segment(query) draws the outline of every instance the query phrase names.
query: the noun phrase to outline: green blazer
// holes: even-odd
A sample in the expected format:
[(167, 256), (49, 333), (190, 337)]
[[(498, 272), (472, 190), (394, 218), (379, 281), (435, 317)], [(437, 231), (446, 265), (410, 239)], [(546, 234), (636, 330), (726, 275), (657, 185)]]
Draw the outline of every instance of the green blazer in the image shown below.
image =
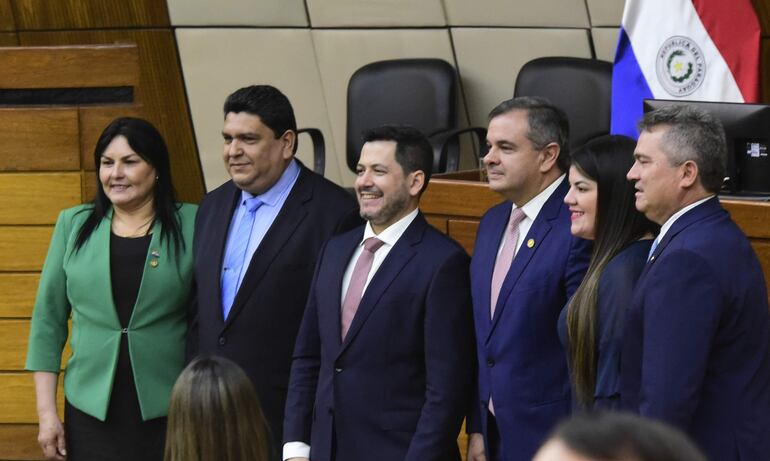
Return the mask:
[(173, 244), (165, 239), (160, 242), (161, 226), (159, 222), (154, 225), (138, 296), (127, 330), (122, 332), (112, 296), (109, 247), (112, 211), (105, 217), (79, 251), (75, 252), (75, 243), (79, 230), (89, 213), (91, 205), (81, 205), (62, 211), (58, 218), (42, 272), (32, 318), (26, 368), (33, 371), (60, 372), (62, 351), (68, 336), (68, 317), (72, 317), (71, 354), (67, 364), (64, 381), (65, 396), (74, 407), (103, 421), (106, 417), (118, 356), (121, 334), (126, 334), (137, 393), (142, 415), (145, 420), (166, 415), (172, 386), (184, 366), (184, 346), (187, 327), (187, 305), (190, 300), (193, 285), (192, 242), (196, 205), (182, 204), (179, 213), (185, 249), (175, 258)]

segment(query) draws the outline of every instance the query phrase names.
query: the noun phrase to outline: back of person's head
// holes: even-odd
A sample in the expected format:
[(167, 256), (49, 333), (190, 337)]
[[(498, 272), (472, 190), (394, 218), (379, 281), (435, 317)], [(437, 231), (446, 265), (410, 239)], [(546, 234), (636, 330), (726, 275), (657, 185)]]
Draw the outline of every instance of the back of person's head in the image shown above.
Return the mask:
[[(288, 130), (297, 132), (297, 124), (292, 106), (288, 98), (278, 89), (269, 85), (252, 85), (235, 91), (226, 98), (223, 109), (225, 118), (228, 113), (239, 113), (244, 112), (259, 117), (262, 123), (273, 131), (274, 136), (277, 140)], [(295, 141), (294, 151), (296, 154), (297, 144)]]
[(544, 149), (549, 143), (556, 143), (559, 147), (559, 155), (557, 161), (557, 165), (561, 172), (566, 172), (570, 166), (569, 143), (569, 126), (568, 119), (564, 111), (552, 104), (547, 98), (523, 96), (510, 99), (502, 102), (489, 113), (488, 120), (515, 110), (522, 110), (527, 112), (527, 116), (529, 128), (527, 137), (537, 150)]
[(727, 154), (726, 139), (724, 129), (720, 121), (707, 112), (689, 105), (671, 105), (646, 113), (638, 125), (639, 133), (661, 127), (667, 130), (662, 138), (660, 147), (666, 155), (671, 166), (678, 166), (689, 160), (694, 161), (698, 168), (698, 174), (701, 184), (706, 191), (716, 193), (721, 189), (727, 169)]
[[(593, 461), (706, 461), (705, 457), (695, 445), (680, 431), (663, 423), (646, 419), (635, 415), (609, 412), (578, 415), (560, 424), (535, 457), (533, 461), (565, 461), (565, 452)], [(554, 456), (558, 451), (563, 454)]]
[(420, 131), (412, 127), (407, 126), (385, 125), (364, 131), (363, 138), (364, 143), (379, 141), (391, 141), (396, 143), (395, 160), (402, 168), (405, 176), (415, 171), (423, 171), (425, 179), (421, 193), (427, 187), (432, 173), (433, 159), (433, 151), (430, 143), (425, 135)]
[(599, 281), (606, 266), (616, 255), (633, 242), (649, 234), (656, 233), (659, 228), (635, 208), (635, 187), (625, 177), (634, 161), (635, 140), (624, 136), (606, 135), (594, 139), (572, 152), (572, 165), (581, 175), (597, 183), (596, 213), (594, 225), (593, 255), (587, 272), (570, 302), (567, 317), (567, 329), (570, 341), (569, 353), (571, 376), (575, 389), (577, 405), (591, 408), (595, 391), (598, 357), (598, 340), (596, 330), (598, 315), (597, 309)]
[(268, 443), (264, 419), (256, 393), (250, 380), (236, 364), (222, 357), (213, 356), (196, 358), (182, 372), (173, 388), (169, 410), (165, 454), (164, 461), (267, 461)]

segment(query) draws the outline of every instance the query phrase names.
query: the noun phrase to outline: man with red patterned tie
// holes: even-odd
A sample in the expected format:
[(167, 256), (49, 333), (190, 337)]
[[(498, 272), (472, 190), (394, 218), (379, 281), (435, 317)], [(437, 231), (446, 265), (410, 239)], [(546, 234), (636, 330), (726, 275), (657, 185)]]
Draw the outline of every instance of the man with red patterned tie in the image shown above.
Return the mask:
[(361, 216), (368, 222), (363, 226), (329, 240), (321, 251), (294, 354), (284, 424), (284, 459), (310, 459), (314, 461), (381, 460), (449, 461), (460, 459), (456, 439), (468, 401), (475, 365), (467, 254), (458, 244), (429, 225), (418, 209), (420, 195), (428, 184), (433, 160), (432, 149), (425, 136), (413, 128), (385, 126), (367, 132), (358, 165), (355, 185)]

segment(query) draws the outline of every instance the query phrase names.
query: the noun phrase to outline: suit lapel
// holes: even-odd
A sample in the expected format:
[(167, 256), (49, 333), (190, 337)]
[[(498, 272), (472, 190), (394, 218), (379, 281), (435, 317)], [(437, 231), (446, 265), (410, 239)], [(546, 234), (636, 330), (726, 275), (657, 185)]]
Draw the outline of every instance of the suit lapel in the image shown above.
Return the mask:
[(416, 252), (414, 246), (420, 243), (427, 224), (422, 214), (419, 213), (390, 251), (366, 288), (347, 335), (342, 343), (339, 354), (342, 354), (349, 345), (355, 338), (371, 314), (378, 305), (380, 299), (405, 266), (414, 256)]
[(485, 332), (484, 336), (488, 335), (491, 324), (489, 313), (489, 307), (491, 303), (491, 282), (495, 263), (501, 240), (510, 218), (512, 203), (504, 201), (504, 205), (494, 213), (489, 215), (490, 238), (484, 238), (478, 239), (474, 250), (473, 259), (479, 258), (480, 264), (477, 265), (480, 282), (478, 286), (480, 299), (483, 300), (482, 306), (486, 306), (485, 312), (481, 313), (482, 318), (480, 319), (479, 326)]
[(488, 342), (496, 327), (503, 312), (508, 304), (507, 299), (528, 265), (545, 240), (552, 227), (551, 222), (557, 218), (563, 204), (562, 202), (567, 188), (566, 177), (546, 201), (517, 251), (501, 288), (487, 340)]
[[(95, 274), (107, 274), (106, 283), (93, 283), (91, 289), (97, 292), (101, 291), (102, 293), (98, 295), (99, 299), (109, 300), (109, 308), (104, 310), (105, 319), (116, 329), (120, 329), (120, 321), (117, 314), (117, 309), (114, 302), (111, 279), (110, 254), (111, 222), (113, 210), (109, 209), (100, 223), (94, 230), (89, 239), (88, 245), (84, 245), (84, 249), (91, 249), (94, 265), (88, 269)], [(94, 296), (96, 300), (96, 292)]]
[(688, 227), (717, 212), (724, 211), (719, 202), (717, 197), (713, 197), (705, 202), (693, 208), (678, 218), (669, 229), (658, 244), (646, 265), (640, 277), (640, 279), (648, 272), (672, 240), (681, 232)]
[(251, 294), (258, 285), (270, 266), (293, 235), (293, 230), (299, 226), (308, 213), (305, 205), (313, 198), (313, 184), (309, 175), (309, 170), (301, 166), (300, 174), (294, 186), (282, 208), (252, 257), (239, 289), (235, 297), (231, 311), (225, 323), (225, 327), (233, 322), (245, 305)]
[(200, 243), (203, 245), (211, 245), (212, 255), (205, 259), (213, 264), (207, 264), (208, 279), (216, 280), (215, 299), (210, 300), (217, 308), (217, 318), (224, 324), (224, 320), (221, 303), (222, 296), (221, 289), (221, 277), (224, 254), (227, 242), (227, 238), (233, 215), (236, 209), (242, 192), (231, 182), (228, 183), (230, 189), (224, 195), (225, 202), (214, 207), (213, 216), (210, 220), (211, 226), (211, 233), (208, 237), (206, 242)]

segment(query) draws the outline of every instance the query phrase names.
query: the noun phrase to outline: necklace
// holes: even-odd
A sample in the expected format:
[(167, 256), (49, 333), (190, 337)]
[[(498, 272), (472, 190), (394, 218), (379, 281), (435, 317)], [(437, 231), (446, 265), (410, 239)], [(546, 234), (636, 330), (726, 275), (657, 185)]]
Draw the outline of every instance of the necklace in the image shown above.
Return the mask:
[(154, 213), (148, 220), (136, 227), (132, 227), (127, 221), (118, 214), (114, 213), (112, 223), (111, 227), (113, 232), (120, 237), (129, 238), (137, 237), (148, 234), (152, 223), (155, 219)]

